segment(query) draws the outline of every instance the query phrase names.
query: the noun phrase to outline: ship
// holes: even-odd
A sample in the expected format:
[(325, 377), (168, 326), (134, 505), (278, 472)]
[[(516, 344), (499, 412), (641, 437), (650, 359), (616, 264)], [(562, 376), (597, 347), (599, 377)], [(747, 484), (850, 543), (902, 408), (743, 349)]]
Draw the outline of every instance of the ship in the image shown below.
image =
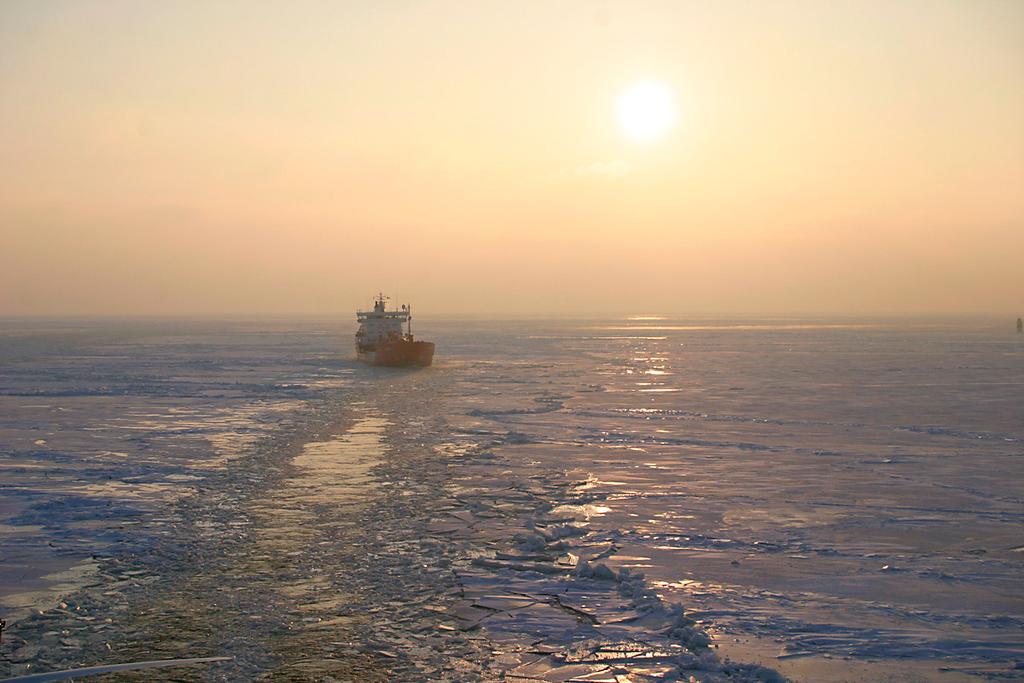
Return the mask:
[(374, 301), (373, 309), (368, 311), (357, 311), (358, 330), (355, 336), (357, 356), (359, 360), (375, 366), (394, 367), (426, 367), (431, 365), (435, 349), (434, 343), (414, 339), (411, 328), (411, 305), (402, 305), (398, 310), (386, 310), (387, 297), (380, 293)]

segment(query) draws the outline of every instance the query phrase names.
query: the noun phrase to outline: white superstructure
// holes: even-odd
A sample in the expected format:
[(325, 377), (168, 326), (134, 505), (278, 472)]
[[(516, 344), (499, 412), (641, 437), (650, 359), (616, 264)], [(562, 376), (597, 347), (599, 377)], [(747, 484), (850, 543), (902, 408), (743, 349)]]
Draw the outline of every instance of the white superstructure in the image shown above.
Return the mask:
[(411, 321), (411, 307), (403, 304), (399, 310), (388, 311), (385, 306), (386, 298), (381, 293), (375, 301), (373, 311), (357, 311), (357, 320), (360, 324), (356, 337), (357, 352), (361, 354), (374, 352), (380, 342), (387, 340), (398, 340), (403, 339), (402, 325)]

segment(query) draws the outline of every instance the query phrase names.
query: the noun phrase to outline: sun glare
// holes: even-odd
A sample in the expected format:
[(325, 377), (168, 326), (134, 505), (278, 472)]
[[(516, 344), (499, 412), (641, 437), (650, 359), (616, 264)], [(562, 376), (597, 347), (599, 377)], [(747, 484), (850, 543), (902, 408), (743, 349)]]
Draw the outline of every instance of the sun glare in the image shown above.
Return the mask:
[(617, 109), (620, 123), (628, 136), (637, 142), (646, 142), (662, 137), (672, 126), (675, 119), (675, 108), (671, 90), (661, 82), (643, 82), (631, 86), (619, 97)]

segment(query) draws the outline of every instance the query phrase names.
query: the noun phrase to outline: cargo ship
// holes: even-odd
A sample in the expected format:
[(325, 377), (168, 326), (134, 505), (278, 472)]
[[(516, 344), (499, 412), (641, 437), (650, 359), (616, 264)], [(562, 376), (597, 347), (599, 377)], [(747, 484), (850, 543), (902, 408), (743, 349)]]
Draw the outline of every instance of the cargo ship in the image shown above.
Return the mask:
[[(369, 311), (357, 311), (358, 330), (355, 336), (357, 356), (359, 360), (375, 366), (396, 367), (426, 367), (431, 365), (435, 348), (435, 343), (415, 340), (411, 330), (411, 306), (403, 305), (397, 310), (386, 310), (386, 297), (381, 294), (375, 299), (373, 309)], [(403, 324), (407, 328), (403, 332)]]

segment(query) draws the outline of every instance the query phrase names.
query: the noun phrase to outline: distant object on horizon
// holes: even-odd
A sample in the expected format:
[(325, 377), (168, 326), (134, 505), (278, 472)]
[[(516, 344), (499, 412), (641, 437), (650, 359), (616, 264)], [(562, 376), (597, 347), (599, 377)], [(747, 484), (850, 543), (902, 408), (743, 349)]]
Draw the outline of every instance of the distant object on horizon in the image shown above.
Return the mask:
[(1016, 324), (1017, 332), (1019, 334), (1024, 333), (1024, 319), (1018, 317)]
[[(375, 366), (396, 367), (426, 367), (431, 365), (435, 349), (435, 343), (414, 340), (411, 330), (411, 306), (403, 304), (399, 310), (386, 310), (386, 296), (379, 294), (371, 311), (357, 311), (357, 319), (360, 325), (355, 337), (357, 356), (359, 360)], [(407, 331), (403, 333), (402, 324), (407, 324)]]

